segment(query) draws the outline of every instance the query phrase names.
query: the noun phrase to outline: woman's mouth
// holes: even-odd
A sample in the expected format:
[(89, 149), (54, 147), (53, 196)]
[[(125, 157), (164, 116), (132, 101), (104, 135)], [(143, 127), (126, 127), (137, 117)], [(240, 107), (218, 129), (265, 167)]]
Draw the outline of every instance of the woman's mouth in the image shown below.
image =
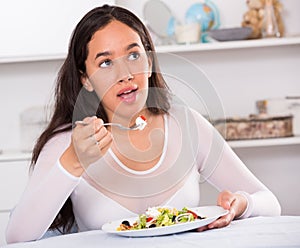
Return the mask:
[(117, 95), (121, 100), (122, 101), (128, 103), (132, 103), (136, 101), (137, 92), (138, 88), (136, 87), (134, 88), (126, 88), (121, 90)]

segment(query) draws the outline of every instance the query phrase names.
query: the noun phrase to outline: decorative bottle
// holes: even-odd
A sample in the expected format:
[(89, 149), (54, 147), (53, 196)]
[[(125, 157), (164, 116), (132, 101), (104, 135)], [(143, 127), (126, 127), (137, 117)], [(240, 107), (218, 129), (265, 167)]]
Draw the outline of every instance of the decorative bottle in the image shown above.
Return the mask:
[(264, 16), (262, 26), (262, 31), (261, 29), (262, 36), (263, 38), (276, 37), (280, 37), (281, 35), (278, 28), (277, 22), (274, 11), (273, 0), (267, 0), (265, 1)]

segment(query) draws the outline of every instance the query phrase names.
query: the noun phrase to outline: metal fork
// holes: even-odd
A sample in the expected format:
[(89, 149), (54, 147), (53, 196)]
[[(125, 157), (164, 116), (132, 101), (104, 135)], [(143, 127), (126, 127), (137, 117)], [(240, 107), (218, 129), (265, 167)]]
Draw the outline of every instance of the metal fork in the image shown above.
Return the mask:
[[(118, 123), (104, 123), (103, 126), (115, 126), (122, 130), (138, 130), (142, 124), (141, 123), (139, 124), (135, 124), (129, 127), (124, 126)], [(83, 121), (76, 121), (75, 123), (76, 125), (78, 124), (83, 125), (85, 126), (89, 124)]]

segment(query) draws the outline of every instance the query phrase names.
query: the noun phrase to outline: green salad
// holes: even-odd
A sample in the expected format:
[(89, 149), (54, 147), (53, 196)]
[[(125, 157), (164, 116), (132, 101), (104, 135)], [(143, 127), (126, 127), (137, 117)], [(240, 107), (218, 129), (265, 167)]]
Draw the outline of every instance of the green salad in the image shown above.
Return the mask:
[(158, 227), (169, 226), (174, 225), (180, 223), (190, 222), (196, 219), (204, 219), (205, 217), (199, 216), (194, 212), (185, 207), (180, 210), (175, 209), (177, 208), (161, 207), (153, 207), (147, 209), (146, 213), (139, 215), (138, 220), (131, 224), (126, 219), (119, 225), (117, 229), (118, 231), (135, 230)]

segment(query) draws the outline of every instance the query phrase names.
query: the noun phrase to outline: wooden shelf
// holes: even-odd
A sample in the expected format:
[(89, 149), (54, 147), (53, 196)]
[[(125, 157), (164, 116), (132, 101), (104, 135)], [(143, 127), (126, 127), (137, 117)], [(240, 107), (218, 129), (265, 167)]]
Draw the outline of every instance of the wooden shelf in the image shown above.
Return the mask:
[(296, 145), (300, 145), (300, 136), (294, 136), (296, 137), (278, 138), (266, 139), (246, 140), (232, 141), (228, 141), (228, 144), (233, 148), (247, 148), (264, 147), (277, 146)]

